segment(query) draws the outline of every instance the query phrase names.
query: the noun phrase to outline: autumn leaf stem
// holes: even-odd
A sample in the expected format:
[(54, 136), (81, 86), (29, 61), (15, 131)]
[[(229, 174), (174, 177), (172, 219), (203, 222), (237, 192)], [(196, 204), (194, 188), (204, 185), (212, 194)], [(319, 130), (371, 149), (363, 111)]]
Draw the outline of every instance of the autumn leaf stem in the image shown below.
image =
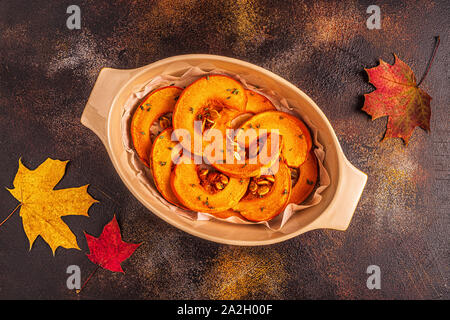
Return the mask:
[(119, 203), (111, 196), (100, 188), (94, 185), (90, 185), (90, 187), (95, 189), (97, 190), (105, 196), (115, 204), (119, 207), (121, 207)]
[(435, 38), (435, 44), (433, 52), (427, 67), (425, 72), (423, 76), (417, 85), (417, 87), (421, 85), (421, 84), (425, 79), (432, 65), (438, 48), (440, 43), (440, 37), (438, 36), (436, 37)]
[(82, 287), (78, 290), (75, 292), (78, 294), (80, 293), (89, 281), (93, 275), (97, 272), (100, 267), (98, 264), (97, 266), (91, 273), (83, 284)]
[(0, 226), (2, 226), (14, 213), (18, 208), (22, 206), (22, 203), (19, 203), (21, 204), (17, 205), (15, 209), (0, 223)]

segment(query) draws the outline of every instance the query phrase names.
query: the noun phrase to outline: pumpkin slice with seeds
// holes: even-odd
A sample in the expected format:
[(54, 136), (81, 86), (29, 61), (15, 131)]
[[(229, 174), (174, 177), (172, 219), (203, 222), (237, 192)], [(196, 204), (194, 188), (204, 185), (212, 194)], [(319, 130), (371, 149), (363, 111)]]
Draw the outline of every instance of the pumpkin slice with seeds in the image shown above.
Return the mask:
[(312, 141), (310, 133), (307, 127), (301, 120), (294, 116), (280, 111), (267, 111), (255, 115), (242, 124), (241, 128), (244, 129), (238, 132), (237, 138), (239, 141), (239, 134), (245, 134), (246, 129), (254, 129), (257, 133), (261, 130), (266, 130), (270, 132), (272, 130), (277, 130), (283, 139), (282, 154), (288, 165), (292, 167), (299, 167), (306, 159), (307, 154), (312, 146)]
[(208, 161), (218, 170), (230, 176), (247, 178), (260, 175), (269, 168), (273, 166), (278, 160), (280, 155), (280, 150), (283, 143), (281, 136), (274, 133), (272, 134), (268, 134), (265, 139), (258, 137), (251, 143), (255, 147), (243, 148), (239, 148), (239, 146), (230, 145), (229, 144), (225, 150), (225, 158), (217, 160), (208, 158)]
[(218, 172), (219, 180), (213, 179), (207, 179), (209, 183), (204, 183), (199, 176), (202, 175), (200, 167), (194, 163), (178, 163), (175, 167), (171, 175), (171, 186), (175, 195), (184, 206), (194, 211), (210, 213), (222, 212), (236, 205), (246, 192), (249, 180), (237, 178), (227, 177), (228, 181), (218, 188), (216, 186), (216, 182), (221, 180)]
[[(219, 153), (221, 158), (224, 150), (226, 149), (227, 138), (226, 134), (228, 129), (232, 129), (232, 123), (235, 118), (242, 114), (242, 112), (237, 110), (224, 108), (219, 112), (213, 110), (210, 112), (213, 116), (214, 120), (209, 120), (208, 117), (205, 121), (208, 125), (203, 133), (203, 145), (202, 143), (203, 151), (202, 155), (206, 156), (205, 150), (215, 156), (215, 153), (210, 151), (215, 148)], [(220, 141), (216, 141), (215, 133), (220, 133), (222, 145), (216, 147), (215, 143), (220, 143)]]
[(161, 121), (162, 128), (172, 126), (168, 123), (169, 119), (163, 115), (173, 112), (177, 100), (183, 89), (173, 86), (160, 88), (150, 93), (139, 106), (135, 111), (132, 118), (130, 130), (134, 147), (139, 157), (146, 166), (149, 167), (149, 157), (152, 146), (150, 129), (156, 120), (162, 117), (165, 119)]
[[(173, 126), (179, 136), (180, 141), (183, 147), (196, 155), (202, 155), (203, 149), (198, 146), (195, 149), (195, 141), (202, 142), (202, 132), (207, 124), (210, 123), (207, 119), (214, 121), (213, 116), (217, 112), (220, 116), (220, 111), (224, 109), (233, 109), (239, 111), (244, 111), (247, 103), (247, 96), (242, 86), (239, 82), (228, 76), (222, 75), (208, 75), (195, 81), (184, 90), (177, 101), (173, 115)], [(187, 133), (178, 129), (184, 129), (190, 135), (184, 135)], [(201, 123), (200, 127), (195, 125)]]
[(262, 176), (257, 178), (253, 178), (249, 185), (248, 190), (246, 194), (237, 205), (223, 213), (220, 214), (224, 216), (228, 214), (238, 213), (248, 220), (257, 222), (270, 220), (282, 212), (288, 204), (291, 191), (291, 180), (289, 167), (284, 162), (280, 162), (278, 170), (274, 175)]

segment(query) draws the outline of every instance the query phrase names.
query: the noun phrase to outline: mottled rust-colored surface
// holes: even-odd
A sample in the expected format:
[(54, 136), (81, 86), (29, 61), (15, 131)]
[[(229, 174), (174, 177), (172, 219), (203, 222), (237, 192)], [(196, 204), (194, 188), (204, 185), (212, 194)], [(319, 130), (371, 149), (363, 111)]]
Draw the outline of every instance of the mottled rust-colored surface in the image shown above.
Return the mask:
[[(90, 217), (64, 217), (76, 234), (82, 251), (58, 249), (54, 258), (43, 240), (38, 238), (31, 252), (17, 213), (0, 228), (0, 298), (142, 298), (146, 299), (199, 298), (353, 299), (418, 298), (449, 299), (449, 182), (450, 178), (449, 73), (449, 27), (450, 5), (448, 1), (392, 1), (382, 4), (382, 30), (368, 30), (366, 8), (374, 1), (195, 1), (191, 0), (149, 1), (41, 1), (5, 0), (0, 2), (0, 137), (1, 186), (11, 186), (21, 156), (27, 166), (35, 167), (48, 157), (71, 160), (60, 188), (91, 184), (90, 192), (102, 202), (91, 207)], [(167, 224), (145, 209), (127, 190), (116, 173), (99, 139), (80, 123), (80, 116), (101, 67), (134, 68), (171, 56), (186, 53), (210, 53), (240, 58), (269, 69), (294, 83), (314, 99), (330, 120), (349, 160), (369, 175), (368, 184), (347, 232), (323, 230), (309, 232), (286, 242), (266, 247), (244, 248), (221, 245), (195, 238)], [(435, 35), (441, 35), (441, 45), (430, 73), (422, 86), (432, 97), (431, 134), (416, 129), (407, 148), (399, 138), (381, 142), (387, 119), (372, 122), (362, 111), (363, 94), (373, 90), (362, 68), (376, 66), (378, 57), (392, 63), (394, 53), (411, 66), (420, 79), (431, 54)], [(67, 265), (80, 265), (84, 280), (95, 267), (85, 256), (87, 248), (82, 231), (98, 236), (116, 212), (126, 242), (145, 242), (124, 265), (125, 275), (100, 270), (79, 297), (66, 288)], [(73, 31), (66, 28), (66, 7), (71, 4), (79, 5), (82, 12), (82, 29)], [(382, 274), (382, 290), (367, 290), (365, 269), (372, 264), (380, 266)], [(17, 204), (6, 189), (1, 188), (1, 221)]]

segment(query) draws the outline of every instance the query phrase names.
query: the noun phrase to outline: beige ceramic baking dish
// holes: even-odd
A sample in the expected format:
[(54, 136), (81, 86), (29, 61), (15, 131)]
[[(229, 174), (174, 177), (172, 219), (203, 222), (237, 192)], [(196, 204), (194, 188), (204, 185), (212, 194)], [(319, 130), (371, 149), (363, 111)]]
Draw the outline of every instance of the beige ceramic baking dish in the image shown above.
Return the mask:
[[(102, 141), (116, 170), (125, 184), (138, 200), (156, 215), (176, 227), (198, 237), (221, 243), (237, 245), (265, 245), (280, 242), (314, 229), (324, 228), (346, 230), (349, 224), (368, 177), (348, 162), (329, 122), (317, 105), (302, 91), (284, 79), (260, 67), (240, 60), (214, 55), (194, 54), (171, 57), (137, 69), (121, 70), (106, 68), (102, 69), (94, 86), (81, 118), (82, 124), (92, 130)], [(308, 117), (319, 129), (319, 141), (325, 146), (326, 156), (324, 163), (331, 177), (331, 184), (323, 193), (323, 199), (319, 204), (294, 215), (283, 228), (281, 232), (274, 232), (261, 225), (238, 225), (215, 220), (205, 221), (192, 221), (178, 215), (168, 209), (151, 195), (137, 179), (127, 161), (127, 154), (123, 146), (120, 126), (123, 107), (127, 98), (155, 76), (163, 74), (180, 75), (190, 67), (207, 63), (219, 68), (236, 74), (253, 75), (260, 82), (251, 84), (272, 89), (287, 99), (300, 115)]]

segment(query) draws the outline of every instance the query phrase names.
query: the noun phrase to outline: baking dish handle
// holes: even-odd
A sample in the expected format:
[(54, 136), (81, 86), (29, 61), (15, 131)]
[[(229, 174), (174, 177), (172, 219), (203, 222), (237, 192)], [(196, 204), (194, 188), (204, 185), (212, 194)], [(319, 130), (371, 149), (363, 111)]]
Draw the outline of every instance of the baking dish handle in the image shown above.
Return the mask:
[(112, 103), (117, 93), (120, 89), (132, 76), (136, 69), (130, 70), (123, 70), (108, 68), (103, 68), (100, 72), (81, 117), (81, 123), (95, 133), (107, 148), (107, 124), (109, 112), (112, 106)]
[(329, 210), (329, 215), (325, 218), (326, 220), (321, 222), (321, 228), (326, 228), (344, 231), (347, 229), (353, 216), (355, 210), (362, 194), (367, 181), (367, 175), (352, 165), (344, 156), (344, 163), (341, 180), (342, 185), (337, 189), (336, 199), (340, 199), (335, 204), (335, 206)]

